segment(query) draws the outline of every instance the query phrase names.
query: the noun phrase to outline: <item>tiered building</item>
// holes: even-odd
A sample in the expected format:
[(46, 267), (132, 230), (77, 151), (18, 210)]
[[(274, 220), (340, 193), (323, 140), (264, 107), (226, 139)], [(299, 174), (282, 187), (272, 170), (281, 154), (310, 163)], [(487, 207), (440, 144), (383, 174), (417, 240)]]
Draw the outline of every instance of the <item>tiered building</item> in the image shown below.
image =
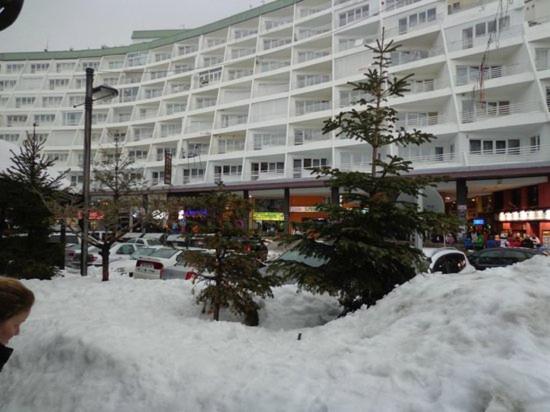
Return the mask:
[[(313, 201), (304, 198), (328, 195), (310, 175), (309, 167), (327, 165), (347, 170), (368, 170), (369, 146), (320, 132), (325, 119), (354, 104), (360, 97), (347, 83), (361, 80), (373, 56), (364, 46), (384, 34), (402, 46), (392, 57), (391, 72), (399, 76), (412, 74), (410, 93), (389, 103), (399, 111), (399, 124), (406, 128), (418, 128), (437, 135), (437, 140), (419, 147), (391, 147), (388, 151), (411, 160), (416, 173), (445, 174), (454, 180), (440, 188), (448, 200), (466, 204), (466, 186), (472, 196), (492, 194), (491, 213), (550, 208), (550, 2), (537, 0), (279, 0), (192, 30), (135, 31), (131, 46), (92, 50), (0, 53), (0, 139), (20, 143), (36, 123), (36, 133), (46, 137), (45, 153), (56, 160), (60, 169), (70, 168), (70, 183), (78, 188), (82, 181), (83, 141), (83, 107), (72, 107), (84, 101), (85, 68), (95, 69), (95, 84), (109, 84), (121, 92), (116, 100), (95, 102), (93, 107), (92, 160), (101, 162), (118, 141), (140, 169), (150, 187), (180, 193), (209, 188), (219, 180), (240, 190), (295, 189), (301, 218)], [(172, 154), (172, 184), (164, 185), (164, 153)], [(540, 234), (549, 222), (544, 219), (535, 222)]]

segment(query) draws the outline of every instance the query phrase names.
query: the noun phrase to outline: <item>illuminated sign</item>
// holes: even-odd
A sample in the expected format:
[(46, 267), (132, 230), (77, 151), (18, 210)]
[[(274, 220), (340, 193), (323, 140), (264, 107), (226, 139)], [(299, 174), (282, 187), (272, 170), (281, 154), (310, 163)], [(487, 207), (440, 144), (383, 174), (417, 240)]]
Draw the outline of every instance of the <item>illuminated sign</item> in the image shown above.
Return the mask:
[(284, 214), (281, 212), (254, 212), (253, 215), (253, 220), (258, 221), (284, 221)]
[(498, 220), (502, 222), (517, 221), (529, 221), (550, 220), (550, 209), (545, 210), (536, 210), (524, 211), (526, 210), (511, 212), (501, 212), (498, 216)]
[(290, 207), (290, 212), (299, 213), (307, 213), (318, 212), (317, 208), (314, 206), (292, 206), (294, 207)]

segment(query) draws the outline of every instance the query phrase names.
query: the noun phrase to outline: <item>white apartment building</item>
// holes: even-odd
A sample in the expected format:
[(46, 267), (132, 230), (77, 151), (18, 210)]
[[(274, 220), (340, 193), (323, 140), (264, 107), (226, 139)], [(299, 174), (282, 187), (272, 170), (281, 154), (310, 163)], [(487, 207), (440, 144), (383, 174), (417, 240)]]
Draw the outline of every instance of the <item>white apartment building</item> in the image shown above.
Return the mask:
[[(95, 85), (108, 84), (121, 92), (116, 100), (95, 102), (93, 112), (92, 161), (100, 161), (101, 149), (113, 149), (116, 138), (143, 171), (144, 179), (154, 188), (184, 192), (212, 186), (218, 180), (240, 189), (320, 186), (318, 181), (311, 177), (309, 167), (327, 165), (346, 170), (369, 170), (370, 148), (364, 144), (321, 132), (324, 120), (353, 105), (359, 97), (347, 83), (361, 80), (373, 57), (363, 45), (380, 37), (384, 27), (386, 36), (402, 46), (392, 57), (391, 73), (399, 76), (412, 74), (410, 93), (389, 103), (399, 111), (399, 123), (406, 128), (418, 128), (436, 135), (437, 140), (419, 147), (390, 147), (389, 153), (398, 154), (411, 161), (416, 173), (444, 174), (467, 182), (472, 194), (538, 184), (546, 191), (550, 170), (550, 13), (545, 0), (278, 0), (196, 29), (134, 32), (134, 44), (124, 47), (77, 51), (0, 53), (0, 139), (21, 143), (32, 126), (46, 138), (45, 154), (57, 159), (59, 169), (71, 168), (70, 179), (75, 186), (80, 185), (83, 154), (83, 107), (72, 107), (84, 101), (85, 68), (95, 69)], [(169, 188), (163, 184), (165, 151), (173, 155), (172, 181)], [(451, 194), (455, 191), (453, 184), (441, 188)], [(482, 178), (489, 179), (484, 185), (475, 183)], [(505, 182), (505, 177), (524, 179)]]

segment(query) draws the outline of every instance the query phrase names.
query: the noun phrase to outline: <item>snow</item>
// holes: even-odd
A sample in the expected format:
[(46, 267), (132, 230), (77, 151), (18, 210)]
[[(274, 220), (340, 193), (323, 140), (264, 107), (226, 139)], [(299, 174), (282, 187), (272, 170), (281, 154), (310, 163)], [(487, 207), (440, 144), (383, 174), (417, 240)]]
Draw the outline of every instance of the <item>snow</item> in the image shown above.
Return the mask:
[(395, 290), (373, 307), (336, 320), (338, 309), (334, 298), (297, 292), (291, 284), (274, 290), (275, 298), (266, 300), (260, 314), (260, 327), (246, 327), (227, 314), (224, 321), (212, 322), (195, 303), (189, 281), (147, 281), (118, 276), (105, 283), (96, 274), (85, 278), (72, 274), (49, 281), (24, 281), (36, 293), (37, 303), (20, 336), (10, 342), (16, 351), (0, 375), (0, 410), (7, 412), (47, 411), (132, 411), (412, 411), (549, 411), (550, 403), (550, 258), (541, 256), (514, 266), (465, 275), (420, 275)]

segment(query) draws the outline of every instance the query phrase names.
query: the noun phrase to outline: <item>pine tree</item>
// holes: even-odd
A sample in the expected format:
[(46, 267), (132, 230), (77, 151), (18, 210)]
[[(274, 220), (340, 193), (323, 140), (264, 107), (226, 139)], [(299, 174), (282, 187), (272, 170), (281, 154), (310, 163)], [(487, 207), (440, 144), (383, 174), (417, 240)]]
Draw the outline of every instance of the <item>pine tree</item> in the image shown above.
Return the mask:
[(371, 149), (370, 172), (346, 171), (328, 167), (315, 170), (319, 177), (328, 177), (330, 186), (339, 189), (343, 200), (342, 204), (319, 205), (318, 209), (327, 213), (329, 218), (327, 223), (305, 223), (296, 248), (306, 255), (318, 257), (322, 266), (313, 268), (303, 263), (281, 261), (272, 266), (272, 270), (283, 272), (297, 280), (300, 287), (315, 292), (337, 295), (345, 313), (355, 310), (364, 305), (372, 305), (398, 285), (408, 281), (424, 263), (422, 252), (411, 245), (409, 240), (417, 233), (440, 232), (455, 225), (452, 219), (442, 214), (418, 210), (416, 204), (398, 200), (398, 196), (402, 194), (417, 198), (425, 187), (434, 184), (434, 179), (410, 176), (411, 163), (396, 155), (389, 154), (387, 149), (391, 145), (403, 146), (424, 144), (435, 139), (433, 135), (416, 130), (410, 131), (397, 127), (398, 113), (394, 108), (388, 106), (388, 98), (403, 95), (407, 90), (409, 76), (398, 78), (389, 76), (390, 55), (399, 47), (390, 42), (386, 43), (383, 36), (375, 45), (366, 45), (373, 53), (374, 64), (365, 73), (365, 80), (350, 84), (365, 95), (357, 103), (360, 108), (342, 112), (325, 122), (323, 133), (335, 132), (341, 138), (354, 139), (368, 144)]
[(228, 308), (236, 314), (245, 316), (245, 324), (255, 327), (258, 323), (258, 303), (254, 301), (254, 297), (272, 297), (271, 287), (274, 283), (275, 277), (262, 275), (259, 271), (260, 267), (259, 256), (253, 251), (247, 251), (245, 242), (247, 235), (243, 221), (248, 218), (250, 207), (249, 201), (224, 190), (221, 183), (217, 191), (184, 201), (186, 208), (198, 209), (204, 212), (200, 217), (188, 219), (188, 226), (200, 228), (200, 232), (205, 234), (205, 247), (210, 251), (184, 251), (184, 262), (196, 269), (195, 282), (205, 284), (197, 296), (197, 302), (205, 304), (205, 309), (211, 312), (214, 320), (219, 320), (221, 308)]
[(48, 169), (54, 166), (55, 161), (46, 157), (42, 152), (44, 140), (39, 138), (34, 134), (28, 134), (18, 153), (10, 149), (12, 166), (0, 173), (0, 239), (3, 238), (9, 221), (12, 229), (16, 227), (22, 236), (6, 239), (2, 246), (2, 254), (0, 261), (2, 268), (12, 268), (5, 269), (8, 274), (24, 277), (31, 277), (50, 278), (54, 273), (54, 265), (63, 256), (63, 251), (47, 243), (54, 215), (53, 206), (56, 202), (67, 198), (67, 193), (60, 188), (66, 172), (54, 178), (49, 175)]

